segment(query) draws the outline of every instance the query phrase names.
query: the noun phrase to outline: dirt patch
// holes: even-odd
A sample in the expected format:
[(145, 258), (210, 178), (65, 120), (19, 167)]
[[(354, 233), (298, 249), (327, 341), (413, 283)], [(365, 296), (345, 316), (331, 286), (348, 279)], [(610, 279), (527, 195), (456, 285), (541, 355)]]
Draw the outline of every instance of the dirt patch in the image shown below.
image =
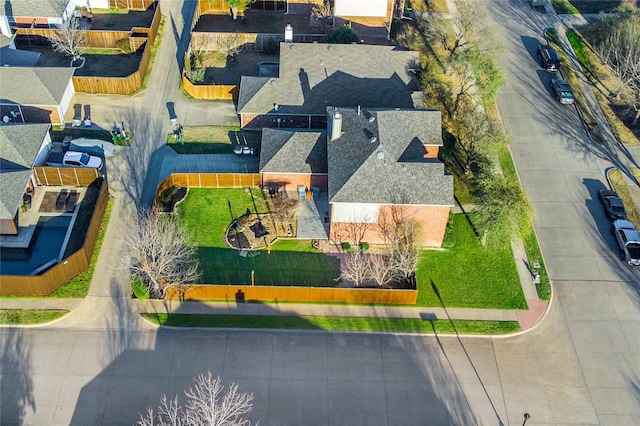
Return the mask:
[(200, 17), (194, 29), (197, 32), (229, 32), (252, 33), (284, 34), (284, 29), (287, 24), (291, 24), (297, 34), (322, 34), (322, 29), (311, 25), (309, 14), (293, 14), (285, 15), (284, 11), (273, 12), (267, 11), (246, 11), (243, 18), (239, 18), (234, 21), (230, 15), (217, 15), (207, 14)]
[(265, 54), (261, 52), (249, 51), (242, 51), (232, 59), (227, 58), (218, 51), (209, 51), (205, 53), (203, 63), (207, 67), (202, 84), (215, 84), (234, 85), (239, 84), (242, 76), (259, 76), (259, 62), (278, 62), (280, 57), (276, 54)]
[[(73, 75), (77, 76), (123, 77), (130, 75), (138, 70), (142, 54), (142, 50), (129, 54), (124, 54), (119, 50), (115, 49), (109, 54), (84, 54), (86, 61), (84, 67), (77, 69)], [(30, 47), (25, 49), (42, 54), (41, 55), (36, 65), (40, 67), (69, 67), (71, 59), (69, 56), (58, 53), (54, 51), (49, 47)]]
[(91, 30), (130, 31), (133, 27), (150, 28), (155, 10), (153, 6), (150, 6), (147, 10), (143, 11), (137, 10), (130, 10), (124, 13), (111, 13), (107, 10), (97, 9), (92, 9), (93, 15), (93, 20), (91, 24)]
[(274, 224), (269, 214), (249, 214), (241, 217), (232, 223), (227, 230), (226, 237), (227, 243), (233, 248), (240, 250), (256, 250), (264, 248), (273, 242), (276, 234), (274, 230)]

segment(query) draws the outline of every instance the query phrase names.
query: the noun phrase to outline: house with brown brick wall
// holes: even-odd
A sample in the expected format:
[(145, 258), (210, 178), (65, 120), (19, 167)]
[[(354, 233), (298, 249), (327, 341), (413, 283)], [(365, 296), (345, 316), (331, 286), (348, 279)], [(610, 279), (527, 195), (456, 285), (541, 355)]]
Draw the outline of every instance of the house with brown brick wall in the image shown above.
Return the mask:
[(75, 68), (21, 67), (0, 67), (0, 119), (18, 123), (39, 123), (62, 124), (64, 120), (64, 115), (70, 104), (75, 92), (72, 79)]
[(413, 108), (415, 95), (419, 92), (415, 72), (419, 67), (419, 52), (403, 50), (393, 46), (328, 44), (312, 43), (280, 43), (279, 77), (263, 77), (243, 76), (241, 80), (237, 108), (242, 128), (326, 129), (327, 121), (326, 106), (394, 108)]
[(300, 186), (311, 189), (315, 187), (328, 192), (330, 240), (347, 242), (354, 223), (366, 230), (363, 240), (373, 244), (385, 243), (380, 230), (382, 223), (391, 213), (391, 209), (402, 209), (403, 215), (419, 224), (420, 232), (418, 239), (422, 246), (438, 246), (442, 244), (450, 210), (453, 205), (453, 177), (445, 171), (444, 165), (438, 158), (439, 149), (442, 145), (441, 111), (409, 109), (365, 108), (341, 108), (327, 107), (326, 111), (329, 123), (327, 132), (318, 132), (263, 129), (260, 169), (265, 187), (289, 190), (295, 190)]
[(348, 108), (328, 108), (329, 121), (327, 145), (328, 185), (328, 196), (330, 207), (331, 239), (340, 241), (350, 223), (369, 223), (364, 240), (373, 244), (384, 243), (379, 226), (393, 205), (402, 208), (405, 217), (415, 220), (420, 226), (419, 240), (423, 246), (438, 246), (442, 244), (450, 210), (454, 204), (453, 193), (453, 176), (446, 172), (443, 164), (438, 158), (439, 149), (442, 145), (441, 115), (440, 111), (409, 109)]

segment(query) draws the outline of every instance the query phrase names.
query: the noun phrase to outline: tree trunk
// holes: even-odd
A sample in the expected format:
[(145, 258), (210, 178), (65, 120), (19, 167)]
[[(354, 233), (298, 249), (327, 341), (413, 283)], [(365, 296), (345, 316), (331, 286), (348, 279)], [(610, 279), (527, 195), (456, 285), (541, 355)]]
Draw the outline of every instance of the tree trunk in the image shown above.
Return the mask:
[(233, 7), (231, 8), (232, 10), (232, 16), (233, 20), (236, 20), (237, 19), (238, 7)]
[(637, 125), (640, 118), (640, 108), (636, 108), (636, 112), (633, 120), (631, 124), (631, 126), (635, 126)]

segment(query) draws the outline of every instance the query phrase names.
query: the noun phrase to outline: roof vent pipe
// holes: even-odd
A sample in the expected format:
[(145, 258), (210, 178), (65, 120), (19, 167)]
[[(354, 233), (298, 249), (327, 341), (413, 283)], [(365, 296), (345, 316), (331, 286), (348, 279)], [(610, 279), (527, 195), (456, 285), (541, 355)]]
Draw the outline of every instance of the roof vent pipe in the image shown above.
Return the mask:
[(337, 139), (341, 136), (342, 132), (342, 114), (338, 112), (335, 112), (333, 116), (332, 122), (331, 137), (331, 141), (333, 141)]
[(360, 116), (361, 114), (361, 107), (359, 104), (357, 107), (357, 115)]

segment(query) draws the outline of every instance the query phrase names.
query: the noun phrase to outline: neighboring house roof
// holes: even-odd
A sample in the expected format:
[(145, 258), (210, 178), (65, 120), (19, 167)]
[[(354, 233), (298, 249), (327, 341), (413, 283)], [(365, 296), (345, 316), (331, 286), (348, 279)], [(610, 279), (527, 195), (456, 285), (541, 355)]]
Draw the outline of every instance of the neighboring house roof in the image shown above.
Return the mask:
[(30, 178), (32, 168), (49, 129), (50, 124), (24, 124), (20, 125), (0, 125), (0, 219), (9, 219), (13, 218), (22, 201), (22, 196)]
[(6, 100), (16, 103), (26, 105), (59, 105), (61, 101), (74, 72), (74, 68), (36, 67), (37, 68), (19, 67), (0, 67), (0, 91), (2, 100)]
[[(441, 115), (440, 111), (414, 110), (363, 109), (360, 116), (354, 108), (338, 108), (342, 116), (342, 136), (333, 141), (327, 141), (328, 165), (328, 192), (330, 202), (423, 205), (453, 205), (453, 177), (445, 172), (443, 163), (436, 159), (424, 158), (424, 145), (442, 145), (441, 128)], [(328, 108), (329, 118), (328, 135), (331, 135), (332, 117), (335, 112), (333, 108)]]
[(267, 128), (263, 130), (262, 135), (260, 162), (260, 173), (282, 173), (327, 174), (327, 165), (326, 136), (325, 132), (294, 132)]
[(27, 17), (60, 18), (61, 17), (69, 2), (69, 0), (4, 0), (4, 10), (1, 12), (4, 16)]
[[(327, 106), (338, 105), (344, 107), (354, 107), (358, 105), (384, 108), (413, 108), (411, 94), (418, 89), (413, 73), (409, 69), (416, 68), (419, 61), (419, 52), (400, 50), (393, 46), (298, 43), (280, 43), (280, 66), (278, 78), (251, 77), (242, 77), (238, 103), (238, 112), (253, 114), (298, 114), (325, 115)], [(273, 107), (278, 104), (278, 111)]]
[(34, 67), (39, 59), (40, 57), (40, 53), (17, 49), (14, 49), (7, 46), (0, 48), (0, 66), (27, 67)]

